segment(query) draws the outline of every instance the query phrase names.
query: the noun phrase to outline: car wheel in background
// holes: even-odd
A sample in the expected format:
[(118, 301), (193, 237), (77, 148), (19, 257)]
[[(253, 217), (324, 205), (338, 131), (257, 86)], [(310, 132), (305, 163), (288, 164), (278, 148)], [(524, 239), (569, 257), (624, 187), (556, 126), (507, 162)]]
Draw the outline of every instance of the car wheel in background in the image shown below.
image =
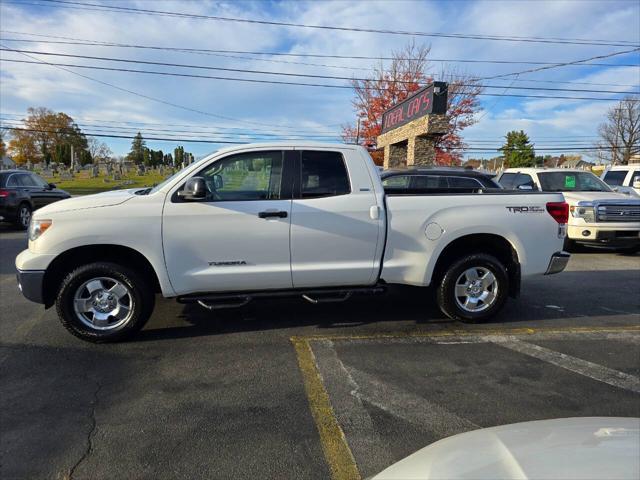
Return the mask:
[(110, 342), (123, 340), (137, 332), (145, 325), (153, 310), (155, 298), (150, 286), (133, 271), (119, 264), (104, 262), (98, 262), (75, 268), (63, 281), (57, 296), (56, 307), (61, 322), (73, 335), (90, 342)]
[(502, 262), (493, 256), (487, 254), (477, 253), (468, 255), (453, 262), (446, 271), (437, 290), (437, 298), (438, 304), (443, 313), (453, 319), (468, 322), (479, 322), (489, 319), (502, 308), (508, 295), (509, 287), (509, 281), (506, 269)]
[(14, 224), (18, 229), (24, 230), (28, 229), (31, 218), (32, 210), (28, 203), (21, 203), (17, 210), (16, 218)]

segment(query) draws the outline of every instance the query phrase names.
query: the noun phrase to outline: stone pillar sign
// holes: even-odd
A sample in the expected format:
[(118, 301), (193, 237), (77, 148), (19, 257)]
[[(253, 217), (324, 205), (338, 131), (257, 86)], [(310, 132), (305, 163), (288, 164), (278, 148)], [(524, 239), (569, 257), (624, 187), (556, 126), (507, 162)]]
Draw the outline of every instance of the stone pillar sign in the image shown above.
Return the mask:
[(447, 84), (443, 82), (434, 82), (415, 93), (383, 114), (383, 125), (381, 134), (377, 139), (377, 148), (384, 148), (384, 168), (399, 168), (416, 165), (432, 165), (435, 160), (435, 140), (446, 133), (448, 121), (446, 117), (447, 91)]

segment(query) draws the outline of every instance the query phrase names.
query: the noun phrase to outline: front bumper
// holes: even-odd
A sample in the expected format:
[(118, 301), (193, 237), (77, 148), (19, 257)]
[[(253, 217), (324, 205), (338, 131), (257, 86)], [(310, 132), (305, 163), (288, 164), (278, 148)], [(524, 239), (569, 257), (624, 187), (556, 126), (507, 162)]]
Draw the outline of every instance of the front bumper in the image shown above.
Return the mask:
[(551, 258), (547, 269), (544, 275), (548, 275), (562, 272), (566, 267), (568, 263), (570, 258), (570, 254), (566, 252), (563, 251), (559, 252), (555, 252)]
[(45, 271), (43, 270), (33, 270), (25, 271), (17, 270), (16, 276), (19, 290), (21, 291), (25, 298), (34, 302), (44, 304), (44, 300), (43, 287)]
[(636, 224), (632, 226), (628, 225), (621, 225), (609, 226), (590, 224), (583, 226), (569, 226), (568, 231), (568, 237), (572, 240), (585, 244), (615, 247), (630, 247), (640, 244), (640, 225)]

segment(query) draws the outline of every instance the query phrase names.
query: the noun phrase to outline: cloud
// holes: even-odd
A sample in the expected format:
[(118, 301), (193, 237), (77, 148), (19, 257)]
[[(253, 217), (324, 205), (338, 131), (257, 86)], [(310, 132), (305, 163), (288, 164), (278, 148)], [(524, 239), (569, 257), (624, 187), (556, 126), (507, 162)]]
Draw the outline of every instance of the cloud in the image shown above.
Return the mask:
[[(24, 113), (29, 106), (43, 106), (66, 112), (75, 118), (187, 124), (268, 129), (248, 122), (274, 125), (274, 130), (308, 130), (339, 133), (339, 125), (353, 120), (352, 93), (349, 89), (317, 88), (169, 77), (77, 69), (78, 73), (156, 98), (195, 109), (245, 121), (235, 122), (183, 110), (114, 89), (52, 67), (3, 62), (0, 89), (1, 112)], [(638, 6), (633, 2), (502, 2), (490, 1), (468, 2), (190, 2), (170, 1), (153, 8), (202, 14), (304, 23), (439, 32), (616, 39), (638, 41), (640, 20)], [(143, 45), (159, 45), (231, 50), (383, 56), (401, 48), (409, 39), (404, 36), (294, 28), (181, 18), (0, 4), (0, 25), (6, 30)], [(556, 135), (594, 132), (598, 120), (610, 103), (585, 104), (549, 98), (536, 100), (483, 97), (482, 102), (488, 113), (465, 136), (498, 139), (510, 128), (530, 129), (534, 135)], [(364, 76), (373, 62), (357, 60), (279, 57), (260, 57), (278, 62), (141, 49), (11, 42), (11, 46), (43, 51), (293, 73)], [(572, 60), (615, 51), (617, 47), (601, 47), (465, 40), (417, 36), (416, 41), (431, 44), (433, 58), (492, 59), (550, 61)], [(638, 68), (567, 67), (519, 77), (527, 79), (638, 84)], [(481, 77), (527, 69), (527, 65), (457, 64), (461, 70)], [(259, 76), (245, 73), (196, 70), (192, 72), (231, 77), (283, 80), (281, 76)], [(123, 66), (112, 62), (46, 57), (51, 62)], [(345, 81), (290, 77), (294, 81), (341, 84)], [(118, 154), (128, 150), (128, 141), (108, 141)], [(211, 145), (189, 145), (190, 150), (203, 154)], [(351, 67), (346, 69), (288, 63), (282, 61)], [(177, 71), (168, 67), (134, 66), (139, 69)], [(25, 59), (18, 54), (2, 52), (2, 59)], [(129, 3), (140, 8), (151, 8), (146, 1)], [(39, 38), (3, 33), (3, 37)], [(439, 71), (443, 64), (433, 63), (433, 71)], [(539, 85), (514, 82), (514, 86)]]

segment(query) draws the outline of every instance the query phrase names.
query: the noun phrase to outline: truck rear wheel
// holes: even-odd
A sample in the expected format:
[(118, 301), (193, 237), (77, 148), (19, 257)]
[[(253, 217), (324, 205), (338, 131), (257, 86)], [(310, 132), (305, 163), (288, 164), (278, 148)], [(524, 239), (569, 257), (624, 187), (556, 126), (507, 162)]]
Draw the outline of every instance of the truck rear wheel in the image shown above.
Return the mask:
[(489, 319), (503, 307), (509, 291), (509, 280), (505, 266), (496, 257), (486, 254), (479, 253), (468, 255), (453, 262), (446, 270), (437, 291), (437, 301), (442, 312), (450, 318), (461, 321), (475, 323)]
[(132, 270), (118, 264), (106, 262), (97, 262), (79, 267), (68, 274), (63, 281), (58, 293), (56, 303), (57, 312), (63, 326), (74, 335), (86, 341), (95, 342), (110, 342), (123, 340), (137, 332), (145, 325), (153, 310), (155, 298), (151, 287)]

